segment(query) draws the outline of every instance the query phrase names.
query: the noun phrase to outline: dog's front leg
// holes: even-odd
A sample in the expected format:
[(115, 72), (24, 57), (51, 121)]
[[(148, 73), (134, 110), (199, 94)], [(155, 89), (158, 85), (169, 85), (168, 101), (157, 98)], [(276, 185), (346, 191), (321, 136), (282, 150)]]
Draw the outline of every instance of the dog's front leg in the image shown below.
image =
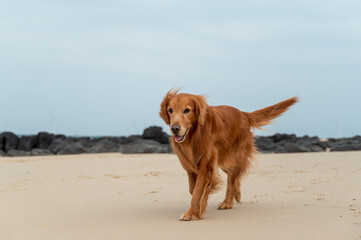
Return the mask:
[(189, 191), (192, 196), (194, 189), (197, 177), (197, 174), (187, 171), (189, 186)]
[(203, 194), (204, 189), (206, 181), (205, 177), (201, 174), (199, 173), (196, 178), (196, 180), (192, 196), (191, 205), (188, 211), (181, 215), (180, 219), (181, 221), (185, 221), (196, 220), (200, 218), (200, 200)]

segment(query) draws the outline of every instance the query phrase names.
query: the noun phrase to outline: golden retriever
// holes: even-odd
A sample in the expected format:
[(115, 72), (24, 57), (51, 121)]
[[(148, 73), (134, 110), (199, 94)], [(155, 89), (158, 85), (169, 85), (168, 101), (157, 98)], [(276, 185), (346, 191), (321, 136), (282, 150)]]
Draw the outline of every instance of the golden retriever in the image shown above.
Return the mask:
[(241, 179), (246, 173), (257, 150), (254, 145), (253, 128), (259, 128), (270, 123), (271, 120), (283, 114), (289, 107), (297, 102), (297, 96), (276, 104), (250, 113), (240, 111), (232, 106), (209, 106), (204, 96), (179, 93), (179, 90), (170, 90), (166, 95), (163, 100), (160, 107), (160, 116), (169, 127), (172, 135), (171, 142), (174, 151), (178, 157), (182, 166), (187, 172), (189, 184), (189, 191), (192, 196), (191, 202), (189, 210), (180, 216), (180, 220), (185, 221), (200, 219), (206, 208), (208, 195), (216, 191), (221, 181), (218, 171), (218, 166), (228, 175), (226, 195), (224, 201), (218, 205), (218, 209), (231, 209), (235, 200), (240, 203), (241, 195)]

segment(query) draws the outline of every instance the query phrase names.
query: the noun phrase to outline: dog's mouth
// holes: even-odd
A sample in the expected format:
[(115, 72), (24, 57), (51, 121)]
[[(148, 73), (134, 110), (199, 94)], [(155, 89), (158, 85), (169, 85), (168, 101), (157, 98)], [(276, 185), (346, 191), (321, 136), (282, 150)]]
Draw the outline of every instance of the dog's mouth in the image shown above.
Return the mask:
[(184, 135), (180, 136), (176, 135), (173, 135), (175, 141), (179, 143), (180, 143), (184, 141), (189, 129), (188, 127)]

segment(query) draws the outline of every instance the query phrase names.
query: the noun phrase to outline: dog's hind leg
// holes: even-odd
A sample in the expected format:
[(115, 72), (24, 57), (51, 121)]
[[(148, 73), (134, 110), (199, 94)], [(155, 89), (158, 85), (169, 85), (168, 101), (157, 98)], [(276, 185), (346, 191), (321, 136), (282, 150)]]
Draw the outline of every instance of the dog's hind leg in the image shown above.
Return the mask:
[(239, 203), (240, 203), (241, 197), (241, 175), (243, 174), (239, 174), (234, 180), (234, 199)]

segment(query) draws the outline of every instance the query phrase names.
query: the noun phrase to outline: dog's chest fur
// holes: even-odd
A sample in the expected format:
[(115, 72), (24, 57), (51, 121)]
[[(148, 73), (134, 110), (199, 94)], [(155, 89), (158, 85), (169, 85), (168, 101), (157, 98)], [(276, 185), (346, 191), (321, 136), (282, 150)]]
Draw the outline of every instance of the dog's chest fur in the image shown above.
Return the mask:
[(173, 139), (172, 141), (172, 145), (175, 152), (178, 157), (181, 164), (186, 171), (197, 173), (198, 171), (198, 163), (200, 158), (199, 154), (195, 153), (191, 145), (183, 145), (177, 144)]

